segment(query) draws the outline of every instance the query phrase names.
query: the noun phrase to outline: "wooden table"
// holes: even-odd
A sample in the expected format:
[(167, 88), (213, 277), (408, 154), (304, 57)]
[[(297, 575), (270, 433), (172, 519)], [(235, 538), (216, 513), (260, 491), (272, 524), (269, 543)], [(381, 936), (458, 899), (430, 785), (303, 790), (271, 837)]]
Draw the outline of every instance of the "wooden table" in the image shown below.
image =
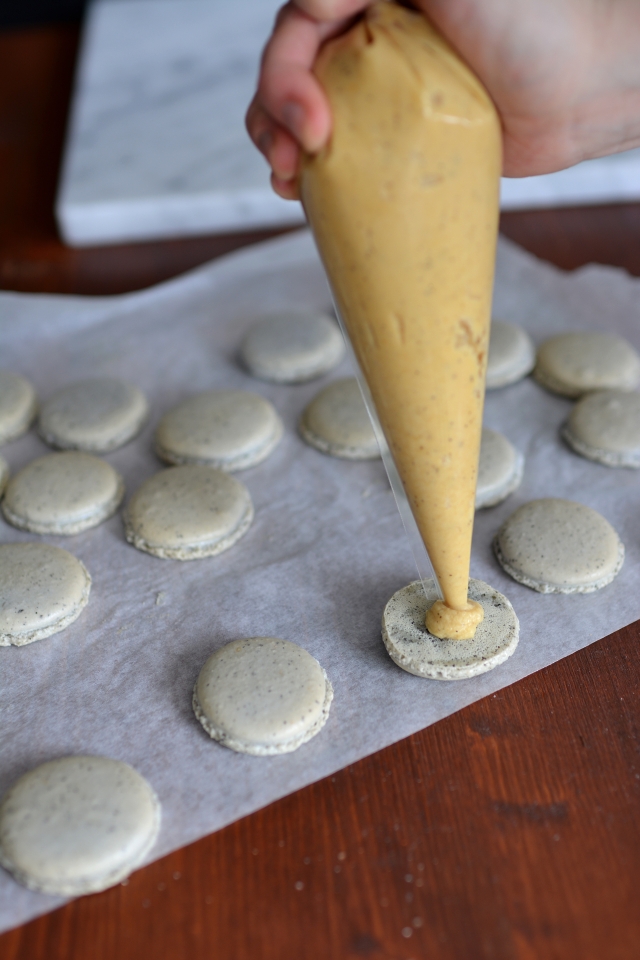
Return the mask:
[[(640, 837), (639, 624), (635, 624), (403, 741), (137, 872), (127, 883), (101, 894), (83, 898), (0, 937), (1, 960), (504, 960), (632, 960), (640, 955)], [(13, 290), (111, 294), (154, 283), (267, 234), (256, 234), (72, 251), (63, 247), (55, 234), (52, 206), (77, 42), (76, 28), (58, 27), (0, 34), (0, 287)], [(507, 214), (503, 218), (503, 232), (533, 252), (569, 270), (592, 260), (623, 266), (640, 276), (640, 204), (586, 209)]]

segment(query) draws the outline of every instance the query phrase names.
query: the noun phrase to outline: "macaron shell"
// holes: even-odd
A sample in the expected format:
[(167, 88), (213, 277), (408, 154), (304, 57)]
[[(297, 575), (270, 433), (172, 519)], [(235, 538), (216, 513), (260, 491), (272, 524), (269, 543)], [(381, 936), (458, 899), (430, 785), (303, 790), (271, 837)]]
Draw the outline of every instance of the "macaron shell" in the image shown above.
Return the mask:
[(611, 582), (621, 569), (624, 559), (624, 547), (617, 533), (604, 517), (588, 506), (564, 499), (549, 498), (531, 501), (518, 508), (505, 522), (494, 540), (494, 552), (503, 569), (518, 582), (541, 593), (588, 593), (599, 589)]
[(251, 327), (245, 336), (240, 348), (240, 359), (248, 371), (257, 378), (280, 383), (297, 383), (314, 379), (328, 372), (338, 364), (344, 355), (344, 342), (337, 324), (327, 315), (305, 311), (294, 311), (288, 310), (264, 316)]
[(283, 425), (272, 404), (258, 394), (236, 390), (219, 390), (200, 393), (184, 401), (165, 414), (158, 425), (155, 436), (156, 451), (161, 459), (172, 464), (206, 464), (228, 471), (245, 469), (261, 462), (275, 449), (283, 434)]
[(117, 449), (133, 438), (140, 430), (148, 417), (149, 409), (146, 399), (140, 390), (133, 385), (115, 378), (93, 378), (72, 383), (60, 389), (43, 404), (38, 423), (38, 431), (43, 440), (50, 445), (62, 449), (70, 449), (101, 453)]
[(613, 467), (640, 468), (640, 393), (610, 390), (593, 393), (584, 397), (575, 405), (561, 429), (562, 436), (573, 450), (588, 459)]
[(305, 441), (322, 452), (339, 458), (357, 460), (376, 459), (381, 456), (375, 433), (356, 379), (352, 377), (334, 381), (319, 392), (304, 410), (299, 423), (299, 432)]
[(623, 338), (608, 334), (584, 331), (561, 334), (550, 338), (538, 348), (534, 377), (541, 385), (551, 391), (568, 397), (577, 398), (589, 392), (608, 388), (627, 390), (633, 390), (640, 382), (640, 357), (633, 347)]
[(21, 646), (60, 632), (76, 620), (88, 602), (92, 579), (82, 562), (62, 548), (45, 543), (31, 543), (0, 544), (0, 646)]
[(536, 353), (534, 344), (526, 331), (514, 324), (492, 319), (487, 363), (486, 390), (496, 389), (518, 382), (531, 372), (535, 364)]
[(483, 428), (482, 435), (476, 493), (476, 510), (496, 505), (505, 499), (518, 488), (522, 480), (524, 465), (524, 458), (503, 435), (487, 428)]
[(145, 779), (127, 764), (104, 757), (72, 756), (47, 762), (22, 776), (6, 794), (0, 806), (0, 863), (21, 883), (30, 889), (53, 895), (73, 896), (103, 890), (122, 880), (143, 861), (156, 840), (160, 823), (160, 808), (156, 795)]
[(228, 474), (209, 466), (197, 465), (185, 465), (168, 468), (156, 474), (143, 483), (133, 495), (126, 508), (124, 516), (126, 539), (138, 549), (164, 559), (191, 560), (219, 554), (235, 544), (249, 528), (253, 518), (253, 505), (247, 488)]
[(274, 755), (293, 751), (317, 734), (326, 721), (333, 694), (332, 687), (323, 668), (307, 651), (290, 641), (268, 637), (253, 637), (233, 641), (214, 653), (203, 666), (194, 689), (193, 704), (195, 714), (209, 735), (231, 749), (260, 756)]
[(9, 479), (10, 473), (9, 466), (4, 457), (0, 456), (0, 499), (3, 495)]
[(0, 444), (4, 444), (24, 434), (29, 428), (34, 419), (37, 412), (37, 399), (34, 389), (28, 381), (19, 375), (7, 370), (0, 370)]
[(118, 508), (124, 495), (124, 483), (119, 473), (107, 462), (91, 454), (76, 451), (45, 454), (31, 462), (9, 480), (1, 507), (5, 519), (14, 526), (35, 533), (73, 535), (95, 526), (112, 516)]

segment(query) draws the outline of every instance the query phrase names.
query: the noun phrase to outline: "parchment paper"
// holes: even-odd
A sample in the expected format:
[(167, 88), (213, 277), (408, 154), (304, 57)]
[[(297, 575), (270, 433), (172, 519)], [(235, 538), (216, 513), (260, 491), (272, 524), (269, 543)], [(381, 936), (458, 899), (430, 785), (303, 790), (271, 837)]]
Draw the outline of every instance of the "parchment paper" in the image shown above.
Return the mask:
[[(527, 458), (523, 486), (502, 505), (477, 513), (471, 573), (509, 595), (521, 621), (521, 641), (515, 656), (499, 668), (477, 679), (448, 683), (418, 679), (398, 669), (387, 656), (380, 637), (380, 613), (394, 591), (417, 577), (411, 554), (381, 462), (340, 462), (304, 445), (295, 432), (303, 406), (329, 378), (299, 386), (275, 386), (252, 379), (236, 364), (236, 350), (244, 330), (262, 311), (285, 306), (329, 307), (328, 287), (308, 233), (302, 232), (220, 259), (186, 276), (141, 293), (112, 298), (0, 294), (1, 365), (30, 376), (42, 398), (74, 378), (117, 374), (139, 385), (150, 398), (153, 418), (140, 437), (106, 458), (123, 472), (129, 494), (160, 467), (151, 450), (152, 431), (164, 411), (196, 390), (240, 386), (272, 399), (287, 425), (284, 440), (265, 463), (236, 475), (249, 487), (257, 511), (253, 527), (237, 545), (219, 557), (187, 563), (152, 558), (125, 544), (120, 516), (76, 537), (46, 537), (84, 560), (94, 581), (89, 605), (77, 622), (60, 634), (22, 648), (0, 648), (0, 792), (37, 763), (66, 754), (97, 753), (125, 760), (149, 778), (164, 808), (161, 833), (150, 858), (156, 858), (418, 730), (640, 618), (639, 472), (605, 467), (575, 456), (557, 437), (571, 403), (545, 392), (530, 380), (487, 395), (485, 423), (507, 435)], [(292, 755), (264, 759), (238, 755), (210, 740), (192, 714), (191, 691), (200, 667), (212, 651), (233, 638), (262, 634), (288, 638), (307, 648), (325, 667), (336, 690), (329, 720), (321, 734)], [(628, 552), (621, 575), (604, 591), (585, 596), (541, 596), (511, 581), (498, 567), (489, 548), (492, 536), (506, 516), (527, 499), (552, 495), (578, 500), (600, 510), (622, 535)], [(640, 283), (618, 270), (594, 266), (566, 275), (503, 241), (499, 249), (495, 315), (523, 324), (537, 341), (554, 332), (582, 328), (618, 331), (640, 347)], [(26, 891), (0, 870), (0, 928), (8, 928), (56, 906), (62, 900)], [(33, 432), (1, 450), (14, 471), (47, 449)], [(1, 524), (1, 540), (20, 541), (34, 538)], [(347, 360), (331, 377), (348, 374)]]

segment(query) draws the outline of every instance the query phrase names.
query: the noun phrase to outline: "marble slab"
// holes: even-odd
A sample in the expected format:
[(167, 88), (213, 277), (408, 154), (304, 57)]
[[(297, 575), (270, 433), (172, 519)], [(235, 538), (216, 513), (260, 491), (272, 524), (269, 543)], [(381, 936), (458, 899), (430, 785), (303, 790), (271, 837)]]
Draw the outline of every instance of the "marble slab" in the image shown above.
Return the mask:
[(260, 52), (272, 25), (279, 0), (114, 0), (98, 0), (88, 9), (57, 207), (58, 221), (63, 238), (72, 246), (181, 236), (303, 221), (301, 206), (281, 200), (270, 190), (267, 164), (250, 143), (244, 127), (244, 113), (253, 92)]
[[(280, 2), (276, 0), (117, 0), (94, 0), (87, 13), (56, 210), (59, 227), (65, 242), (77, 246), (195, 235), (298, 223), (304, 220), (300, 204), (282, 201), (271, 192), (266, 164), (251, 144), (244, 128), (244, 112), (253, 92), (260, 53)], [(549, 176), (502, 181), (502, 208), (610, 202), (640, 198), (640, 149), (619, 156), (595, 160)]]

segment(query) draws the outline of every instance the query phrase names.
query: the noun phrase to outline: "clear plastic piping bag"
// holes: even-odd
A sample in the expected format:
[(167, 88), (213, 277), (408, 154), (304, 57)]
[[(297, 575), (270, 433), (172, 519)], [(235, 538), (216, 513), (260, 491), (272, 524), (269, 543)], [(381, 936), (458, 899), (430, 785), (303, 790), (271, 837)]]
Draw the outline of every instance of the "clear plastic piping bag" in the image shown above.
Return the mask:
[(334, 298), (333, 300), (334, 308), (359, 385), (380, 449), (383, 462), (405, 530), (423, 588), (427, 595), (427, 581), (435, 582), (440, 599), (443, 599), (442, 591), (409, 504), (404, 488), (380, 423), (371, 394), (356, 357), (346, 328)]

